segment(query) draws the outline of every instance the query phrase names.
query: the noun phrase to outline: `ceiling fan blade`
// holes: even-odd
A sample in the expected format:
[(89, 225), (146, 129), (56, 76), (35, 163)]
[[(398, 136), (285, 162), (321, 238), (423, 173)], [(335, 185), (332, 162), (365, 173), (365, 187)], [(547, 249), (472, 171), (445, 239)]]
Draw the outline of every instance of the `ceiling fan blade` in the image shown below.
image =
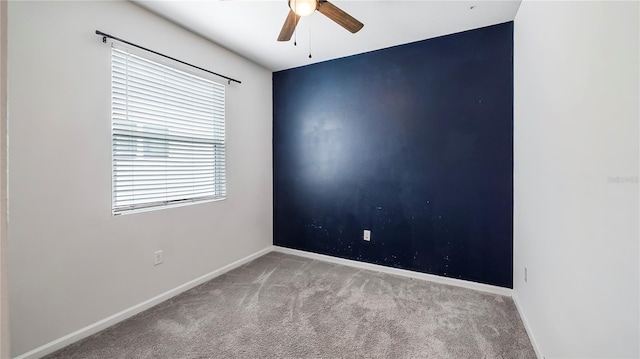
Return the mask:
[(278, 37), (278, 41), (289, 41), (294, 32), (300, 17), (291, 10), (290, 10), (288, 15), (284, 23), (280, 33)]
[(352, 33), (358, 32), (364, 25), (359, 21), (354, 18), (339, 8), (328, 1), (320, 0), (318, 6), (317, 10), (321, 13), (326, 16)]

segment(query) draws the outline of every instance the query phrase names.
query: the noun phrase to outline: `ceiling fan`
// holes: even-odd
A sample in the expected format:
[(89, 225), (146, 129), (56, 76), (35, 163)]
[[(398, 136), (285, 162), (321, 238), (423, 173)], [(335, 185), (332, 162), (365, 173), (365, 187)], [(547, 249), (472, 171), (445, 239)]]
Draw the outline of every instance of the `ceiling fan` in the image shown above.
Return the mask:
[(290, 40), (301, 17), (310, 15), (316, 10), (346, 29), (352, 33), (358, 32), (364, 25), (360, 22), (333, 4), (326, 0), (289, 0), (289, 4), (290, 10), (284, 23), (281, 31), (278, 37), (278, 41), (288, 41)]

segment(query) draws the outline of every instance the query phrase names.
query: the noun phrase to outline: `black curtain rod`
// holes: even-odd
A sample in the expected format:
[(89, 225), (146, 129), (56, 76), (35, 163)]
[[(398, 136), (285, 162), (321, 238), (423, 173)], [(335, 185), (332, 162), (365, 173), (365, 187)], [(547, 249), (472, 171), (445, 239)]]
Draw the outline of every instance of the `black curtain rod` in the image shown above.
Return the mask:
[(188, 63), (169, 56), (163, 54), (132, 43), (127, 41), (108, 34), (102, 32), (98, 30), (94, 31), (98, 35), (102, 36), (103, 43), (106, 43), (106, 39), (110, 38), (118, 41), (141, 49), (155, 54), (172, 60), (189, 66), (223, 78), (228, 80), (229, 85), (231, 81), (241, 84), (241, 81), (225, 76), (215, 72), (211, 71), (205, 69)]

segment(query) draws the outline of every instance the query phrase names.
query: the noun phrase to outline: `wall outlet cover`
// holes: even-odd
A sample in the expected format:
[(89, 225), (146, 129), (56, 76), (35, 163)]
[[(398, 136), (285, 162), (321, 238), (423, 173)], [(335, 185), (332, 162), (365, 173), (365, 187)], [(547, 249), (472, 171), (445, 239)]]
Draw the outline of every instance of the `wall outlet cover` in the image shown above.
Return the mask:
[(159, 250), (155, 252), (154, 253), (154, 265), (158, 265), (162, 263), (163, 263), (163, 250)]

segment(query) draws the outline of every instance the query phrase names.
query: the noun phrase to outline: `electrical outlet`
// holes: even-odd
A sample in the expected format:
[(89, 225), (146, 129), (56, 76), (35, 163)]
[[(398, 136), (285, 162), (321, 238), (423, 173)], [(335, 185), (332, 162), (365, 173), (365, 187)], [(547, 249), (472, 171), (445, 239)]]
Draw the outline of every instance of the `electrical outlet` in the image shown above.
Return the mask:
[(163, 263), (163, 250), (159, 250), (155, 252), (154, 253), (154, 265), (158, 265), (162, 263)]
[(524, 281), (527, 282), (528, 278), (528, 274), (527, 267), (524, 267)]
[(370, 230), (366, 230), (366, 229), (364, 230), (363, 239), (365, 241), (370, 241), (371, 235), (371, 234)]

